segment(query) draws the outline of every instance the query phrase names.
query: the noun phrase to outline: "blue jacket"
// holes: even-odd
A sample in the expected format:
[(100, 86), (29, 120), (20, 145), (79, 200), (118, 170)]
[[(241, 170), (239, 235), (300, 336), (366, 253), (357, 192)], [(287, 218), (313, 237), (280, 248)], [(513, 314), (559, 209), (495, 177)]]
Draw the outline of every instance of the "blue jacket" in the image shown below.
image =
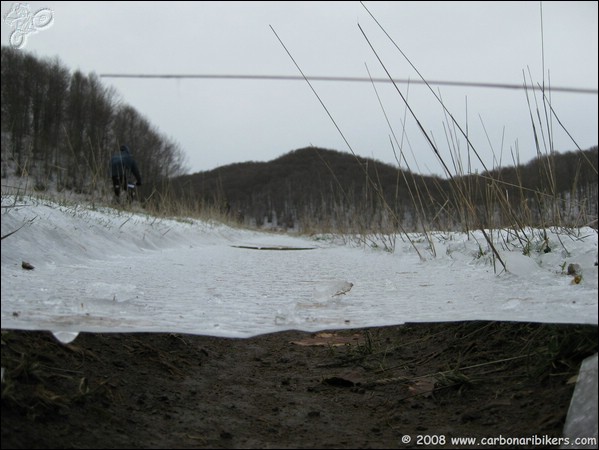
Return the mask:
[(128, 147), (123, 145), (119, 154), (113, 155), (110, 161), (111, 176), (121, 179), (127, 179), (130, 174), (134, 175), (138, 184), (141, 184), (141, 177), (139, 169), (136, 162), (132, 156)]

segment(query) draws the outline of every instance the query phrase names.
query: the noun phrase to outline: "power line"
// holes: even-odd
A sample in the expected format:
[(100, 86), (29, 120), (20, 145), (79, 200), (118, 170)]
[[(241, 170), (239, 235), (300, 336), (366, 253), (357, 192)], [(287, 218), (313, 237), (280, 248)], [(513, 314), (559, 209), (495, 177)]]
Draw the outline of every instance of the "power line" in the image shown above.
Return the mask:
[[(314, 81), (357, 82), (393, 83), (402, 84), (426, 84), (421, 80), (396, 79), (382, 78), (350, 77), (320, 76), (310, 76), (304, 77), (300, 76), (274, 75), (237, 75), (215, 74), (189, 74), (185, 75), (181, 74), (100, 74), (99, 77), (106, 78), (127, 78), (150, 79), (212, 79), (235, 80), (272, 80), (295, 81), (303, 81), (307, 80)], [(541, 86), (528, 86), (521, 84), (471, 82), (449, 81), (427, 81), (428, 85), (451, 86), (458, 86), (503, 89), (526, 89), (541, 90)], [(554, 92), (562, 92), (592, 94), (598, 95), (598, 89), (563, 87), (551, 87), (546, 90)]]

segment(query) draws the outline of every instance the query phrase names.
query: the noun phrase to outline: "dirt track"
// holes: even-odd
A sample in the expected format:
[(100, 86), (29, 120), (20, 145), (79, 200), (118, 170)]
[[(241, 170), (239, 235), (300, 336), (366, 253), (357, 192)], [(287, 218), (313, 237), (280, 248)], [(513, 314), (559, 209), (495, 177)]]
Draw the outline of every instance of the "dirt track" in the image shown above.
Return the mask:
[(49, 333), (2, 330), (2, 365), (6, 368), (2, 399), (2, 448), (384, 448), (465, 447), (451, 444), (452, 437), (537, 436), (560, 437), (574, 386), (568, 382), (584, 358), (597, 351), (597, 326), (550, 325), (488, 322), (456, 323), (424, 324), (312, 334), (292, 331), (241, 340), (173, 334), (82, 334), (70, 345), (59, 344)]

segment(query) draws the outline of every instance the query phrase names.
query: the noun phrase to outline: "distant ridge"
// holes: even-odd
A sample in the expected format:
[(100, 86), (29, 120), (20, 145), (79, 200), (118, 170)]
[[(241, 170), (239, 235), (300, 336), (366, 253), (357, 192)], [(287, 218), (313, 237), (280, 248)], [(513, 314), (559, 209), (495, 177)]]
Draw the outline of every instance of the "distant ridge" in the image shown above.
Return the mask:
[[(180, 195), (217, 208), (248, 224), (263, 225), (269, 224), (282, 228), (294, 227), (300, 222), (316, 221), (321, 224), (339, 225), (341, 219), (349, 224), (360, 215), (378, 221), (382, 210), (391, 208), (403, 220), (414, 222), (414, 196), (418, 193), (420, 205), (433, 217), (441, 210), (450, 208), (452, 187), (449, 180), (440, 177), (419, 175), (373, 159), (358, 157), (348, 153), (315, 147), (307, 147), (288, 152), (268, 162), (243, 162), (225, 165), (211, 170), (178, 177), (172, 181)], [(533, 197), (535, 191), (545, 192), (550, 188), (559, 193), (590, 185), (597, 186), (597, 146), (583, 152), (570, 152), (552, 155), (550, 160), (552, 180), (545, 179), (548, 161), (540, 157), (522, 166), (499, 168), (488, 173), (454, 177), (454, 182), (468, 186), (473, 199), (484, 204), (485, 187), (491, 179), (499, 180), (514, 195), (527, 191)], [(596, 216), (596, 193), (594, 211), (589, 211)]]

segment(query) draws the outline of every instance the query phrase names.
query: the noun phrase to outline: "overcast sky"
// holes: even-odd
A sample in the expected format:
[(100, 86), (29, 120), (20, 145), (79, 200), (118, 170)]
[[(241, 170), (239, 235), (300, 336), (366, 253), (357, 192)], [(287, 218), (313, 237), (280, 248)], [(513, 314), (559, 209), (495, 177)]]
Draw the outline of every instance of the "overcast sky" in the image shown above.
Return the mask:
[[(223, 2), (34, 2), (22, 2), (33, 15), (43, 8), (51, 10), (52, 24), (28, 34), (20, 49), (42, 57), (58, 57), (67, 68), (90, 74), (136, 74), (301, 76), (296, 63), (307, 77), (359, 77), (388, 78), (378, 56), (394, 79), (420, 81), (404, 54), (426, 80), (518, 85), (544, 83), (552, 86), (551, 107), (582, 150), (597, 145), (598, 103), (598, 51), (597, 2), (365, 2)], [(237, 162), (270, 160), (290, 151), (312, 145), (356, 154), (395, 164), (397, 147), (385, 117), (385, 112), (412, 171), (443, 175), (442, 168), (392, 83), (310, 81), (318, 98), (305, 80), (205, 79), (102, 78), (164, 135), (181, 145), (191, 173)], [(530, 108), (524, 89), (431, 85), (463, 129), (487, 168), (512, 164), (512, 154), (527, 162), (536, 155), (530, 109), (545, 115), (540, 94), (529, 91)], [(466, 163), (468, 146), (429, 89), (421, 84), (397, 83), (397, 87), (447, 163), (458, 152)], [(554, 149), (562, 152), (577, 148), (556, 120), (551, 122)], [(17, 2), (2, 2), (2, 45), (8, 45), (17, 23), (8, 23), (5, 16)], [(557, 90), (562, 87), (591, 90), (595, 93), (574, 93)], [(368, 9), (393, 40), (386, 36), (364, 7)], [(482, 166), (473, 156), (473, 170)], [(542, 143), (543, 153), (550, 148)]]

